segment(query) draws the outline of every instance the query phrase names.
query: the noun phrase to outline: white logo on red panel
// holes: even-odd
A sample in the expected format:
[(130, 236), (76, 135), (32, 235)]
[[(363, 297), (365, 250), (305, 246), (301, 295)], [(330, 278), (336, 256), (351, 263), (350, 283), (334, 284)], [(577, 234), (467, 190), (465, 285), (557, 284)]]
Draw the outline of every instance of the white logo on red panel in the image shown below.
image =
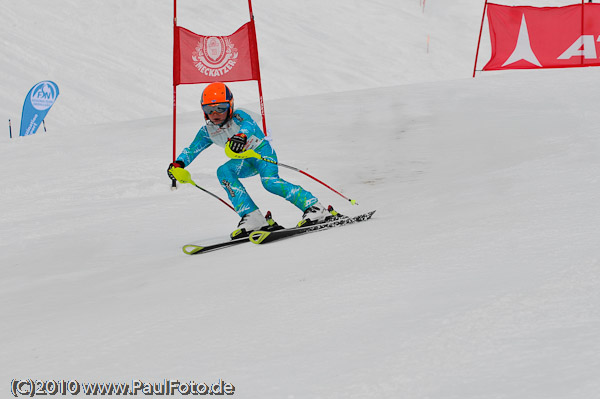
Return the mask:
[[(503, 67), (522, 60), (529, 62), (539, 67), (543, 67), (532, 50), (525, 15), (523, 15), (516, 46), (512, 54), (502, 66)], [(600, 42), (600, 35), (596, 41), (594, 35), (582, 35), (573, 42), (573, 44), (560, 55), (556, 60), (567, 60), (573, 57), (582, 57), (585, 59), (598, 59), (595, 41)]]
[[(582, 56), (586, 59), (596, 59), (597, 57), (596, 47), (594, 39), (594, 35), (582, 35), (563, 53), (556, 59), (569, 59), (574, 56)], [(597, 40), (600, 41), (600, 35)]]
[(531, 47), (529, 35), (525, 17), (525, 15), (523, 14), (516, 46), (512, 54), (502, 66), (503, 67), (514, 63), (523, 60), (531, 63), (539, 67), (543, 67), (539, 61), (533, 51)]
[(211, 77), (221, 76), (233, 69), (237, 62), (238, 55), (238, 51), (229, 38), (225, 37), (205, 37), (199, 41), (192, 55), (195, 67), (204, 74)]

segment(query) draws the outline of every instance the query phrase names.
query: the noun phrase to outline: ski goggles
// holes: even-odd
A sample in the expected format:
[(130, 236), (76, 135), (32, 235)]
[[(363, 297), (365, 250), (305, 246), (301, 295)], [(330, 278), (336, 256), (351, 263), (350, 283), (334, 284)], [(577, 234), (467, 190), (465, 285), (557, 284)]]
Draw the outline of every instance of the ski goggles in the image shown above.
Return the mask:
[(205, 114), (209, 115), (215, 112), (219, 113), (223, 113), (229, 110), (230, 108), (230, 104), (228, 103), (216, 103), (214, 104), (208, 104), (202, 105), (202, 108)]

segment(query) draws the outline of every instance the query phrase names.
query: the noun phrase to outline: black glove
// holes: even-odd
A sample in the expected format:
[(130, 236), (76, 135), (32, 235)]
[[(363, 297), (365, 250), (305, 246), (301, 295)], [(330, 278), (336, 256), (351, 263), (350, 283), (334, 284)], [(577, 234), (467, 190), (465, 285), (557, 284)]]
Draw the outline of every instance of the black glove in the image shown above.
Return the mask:
[(172, 181), (176, 181), (175, 177), (174, 177), (170, 171), (170, 169), (174, 167), (177, 168), (184, 168), (185, 166), (185, 164), (181, 161), (176, 161), (174, 162), (169, 164), (169, 166), (167, 170), (167, 173), (169, 177)]
[(239, 133), (229, 139), (229, 146), (232, 151), (236, 153), (238, 153), (243, 152), (247, 141), (247, 137), (244, 133)]

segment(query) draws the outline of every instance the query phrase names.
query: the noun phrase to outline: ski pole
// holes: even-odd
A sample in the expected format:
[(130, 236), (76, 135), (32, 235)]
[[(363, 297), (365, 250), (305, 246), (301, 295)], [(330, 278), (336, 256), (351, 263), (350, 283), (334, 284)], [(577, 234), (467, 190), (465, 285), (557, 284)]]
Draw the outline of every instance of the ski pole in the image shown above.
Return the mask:
[(237, 213), (233, 207), (222, 199), (216, 195), (205, 189), (199, 186), (195, 183), (192, 181), (190, 183), (199, 189), (212, 196), (220, 201), (232, 210)]
[(215, 198), (221, 202), (232, 210), (237, 213), (233, 207), (225, 201), (218, 196), (207, 190), (199, 186), (193, 181), (189, 172), (183, 168), (171, 168), (170, 172), (176, 179), (178, 181), (182, 183), (188, 183), (193, 185), (204, 192)]
[(231, 150), (228, 143), (225, 148), (226, 155), (230, 158), (235, 159), (256, 158), (261, 160), (267, 162), (289, 169), (293, 170), (302, 174), (316, 181), (350, 202), (350, 203), (354, 205), (359, 205), (356, 201), (345, 196), (327, 184), (317, 178), (298, 168), (288, 165), (263, 157), (254, 150), (247, 150), (241, 153), (236, 153)]

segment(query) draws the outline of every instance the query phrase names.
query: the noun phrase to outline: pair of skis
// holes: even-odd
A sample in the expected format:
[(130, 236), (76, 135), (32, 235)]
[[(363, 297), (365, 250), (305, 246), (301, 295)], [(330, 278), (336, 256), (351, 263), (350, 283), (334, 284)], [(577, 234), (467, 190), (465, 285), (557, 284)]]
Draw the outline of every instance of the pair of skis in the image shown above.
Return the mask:
[(256, 244), (264, 244), (291, 237), (324, 230), (364, 221), (369, 220), (376, 211), (372, 211), (353, 217), (345, 216), (337, 213), (330, 207), (331, 216), (319, 223), (313, 224), (307, 226), (288, 228), (284, 228), (278, 225), (275, 225), (265, 229), (252, 232), (246, 237), (235, 239), (224, 239), (218, 242), (206, 245), (187, 244), (183, 248), (183, 252), (190, 255), (194, 255), (204, 253), (229, 247), (248, 242)]

